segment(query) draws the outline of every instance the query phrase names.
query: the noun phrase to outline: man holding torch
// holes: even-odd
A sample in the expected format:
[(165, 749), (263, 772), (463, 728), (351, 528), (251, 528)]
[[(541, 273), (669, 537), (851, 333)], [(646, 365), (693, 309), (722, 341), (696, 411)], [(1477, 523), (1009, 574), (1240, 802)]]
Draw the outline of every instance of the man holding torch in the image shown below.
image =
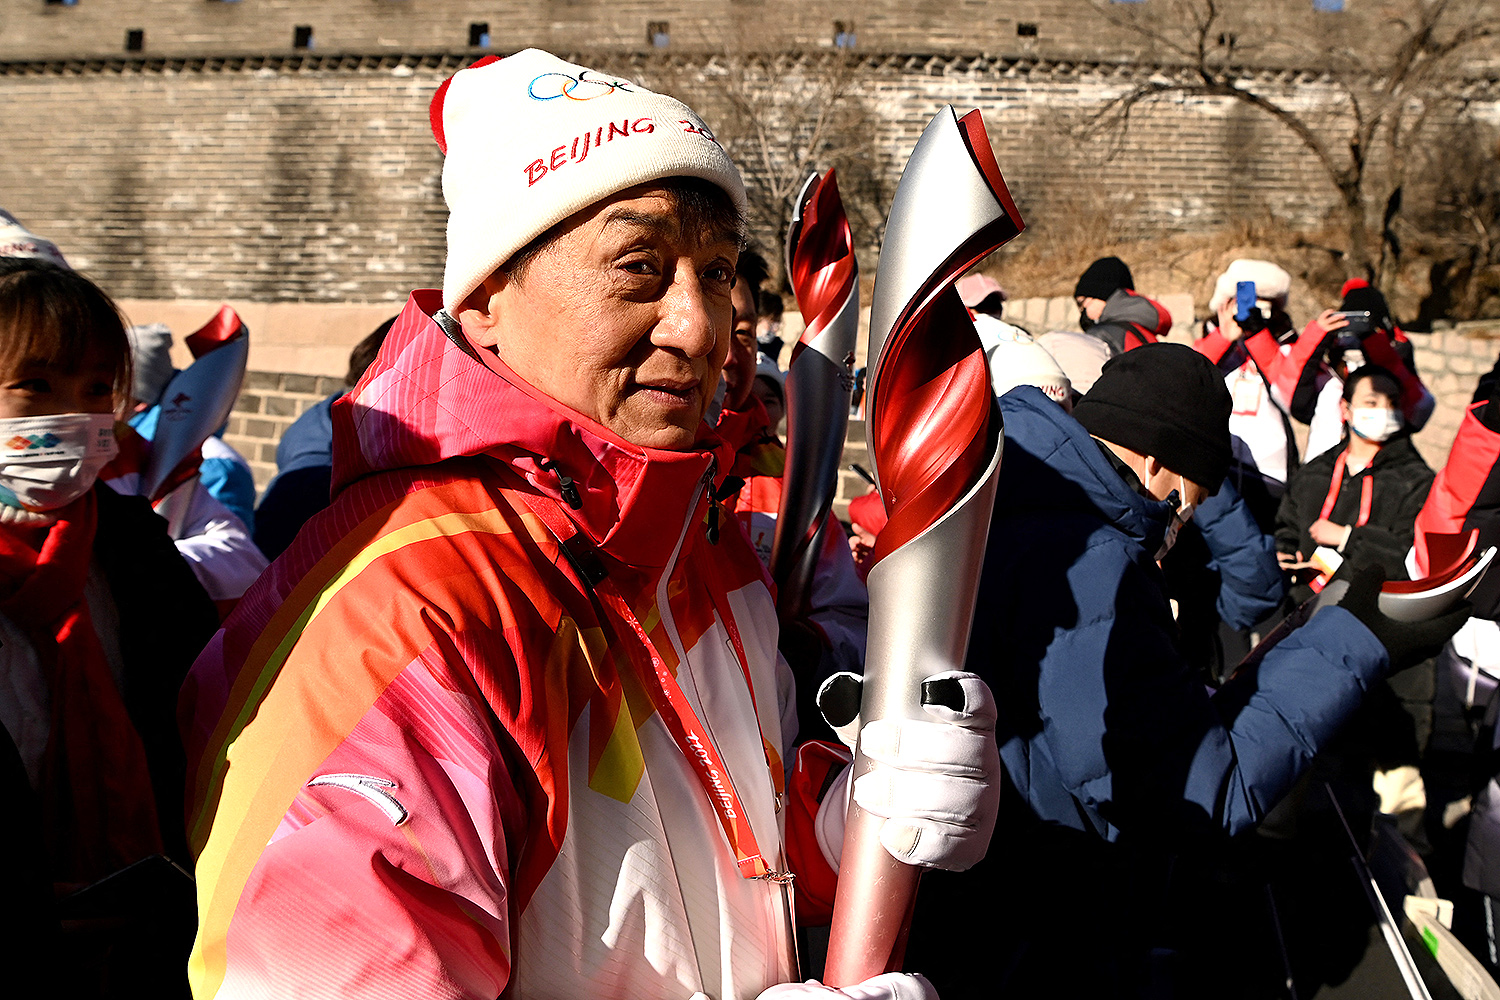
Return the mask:
[[(439, 89), (431, 108), (450, 213), (444, 288), (413, 293), (370, 369), (334, 409), (334, 498), (254, 587), (195, 666), (183, 696), (201, 923), (189, 969), (196, 997), (650, 997), (719, 1000), (832, 995), (826, 987), (796, 983), (792, 890), (830, 880), (844, 797), (790, 797), (784, 779), (796, 722), (790, 673), (776, 651), (777, 617), (762, 565), (721, 504), (732, 453), (703, 421), (728, 352), (736, 260), (743, 242), (744, 185), (709, 129), (687, 106), (635, 84), (530, 50), (463, 69)], [(925, 721), (882, 725), (866, 748), (876, 767), (853, 787), (853, 800), (883, 817), (881, 842), (903, 861), (958, 868), (981, 856), (993, 827), (998, 769), (989, 689), (947, 662)], [(931, 998), (919, 976), (873, 975), (846, 994), (872, 1000)]]

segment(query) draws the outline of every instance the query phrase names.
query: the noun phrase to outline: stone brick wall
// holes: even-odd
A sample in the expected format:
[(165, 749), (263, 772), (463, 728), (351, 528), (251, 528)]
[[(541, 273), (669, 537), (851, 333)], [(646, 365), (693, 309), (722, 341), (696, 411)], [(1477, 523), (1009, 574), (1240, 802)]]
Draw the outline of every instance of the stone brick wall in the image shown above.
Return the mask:
[[(858, 50), (920, 52), (983, 51), (1070, 57), (1139, 58), (1143, 45), (1128, 33), (1110, 27), (1090, 0), (705, 0), (351, 0), (151, 0), (139, 3), (80, 0), (74, 5), (48, 4), (40, 0), (11, 0), (0, 7), (0, 59), (70, 58), (123, 54), (129, 30), (143, 31), (143, 53), (165, 55), (240, 54), (292, 51), (295, 26), (311, 27), (313, 48), (331, 52), (443, 51), (467, 46), (472, 23), (487, 23), (493, 45), (511, 50), (536, 45), (555, 50), (645, 51), (651, 48), (648, 25), (666, 23), (668, 49), (675, 51), (771, 50), (832, 48), (835, 43), (835, 21), (841, 22)], [(1311, 0), (1256, 0), (1251, 4), (1225, 5), (1224, 28), (1231, 33), (1253, 31), (1253, 25), (1275, 25), (1270, 42), (1247, 51), (1244, 57), (1275, 61), (1277, 40), (1324, 35), (1357, 49), (1379, 43), (1380, 33), (1371, 29), (1403, 6), (1386, 0), (1361, 0), (1337, 14), (1315, 12)]]
[[(429, 132), (427, 105), (439, 82), (469, 58), (454, 56), (317, 56), (108, 63), (0, 63), (0, 127), (8, 141), (0, 166), (0, 203), (61, 246), (71, 259), (120, 297), (151, 300), (238, 299), (266, 303), (400, 303), (409, 289), (440, 282), (446, 213), (440, 190), (441, 158)], [(1286, 129), (1223, 99), (1184, 99), (1143, 110), (1119, 145), (1070, 138), (1065, 126), (1154, 71), (1151, 66), (990, 57), (871, 55), (858, 64), (856, 96), (871, 112), (870, 154), (888, 165), (890, 187), (923, 127), (945, 103), (982, 109), (1002, 168), (1023, 211), (1034, 221), (1071, 217), (1103, 226), (1125, 218), (1138, 234), (1212, 230), (1236, 218), (1268, 214), (1296, 227), (1316, 225), (1334, 204), (1334, 190)], [(1293, 72), (1268, 72), (1263, 81), (1311, 104), (1335, 99), (1334, 83)], [(713, 103), (713, 61), (689, 60), (671, 64), (685, 98)], [(1500, 124), (1500, 84), (1474, 87), (1470, 109)], [(820, 56), (798, 57), (770, 86), (818, 71)], [(669, 65), (659, 58), (630, 57), (618, 67), (647, 77)], [(855, 238), (868, 244), (875, 236), (865, 224)]]
[(1431, 334), (1412, 334), (1416, 364), (1424, 383), (1437, 399), (1438, 404), (1426, 427), (1413, 438), (1426, 461), (1436, 470), (1446, 462), (1449, 450), (1480, 376), (1495, 366), (1500, 348), (1500, 321), (1482, 321), (1435, 329)]

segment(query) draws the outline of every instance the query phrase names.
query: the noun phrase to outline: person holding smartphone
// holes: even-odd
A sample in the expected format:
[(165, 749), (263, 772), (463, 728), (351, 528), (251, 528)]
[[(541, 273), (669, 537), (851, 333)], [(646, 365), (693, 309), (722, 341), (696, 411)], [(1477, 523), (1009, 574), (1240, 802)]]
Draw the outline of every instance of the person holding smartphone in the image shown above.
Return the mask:
[(1349, 373), (1368, 363), (1381, 366), (1395, 375), (1401, 389), (1403, 423), (1413, 431), (1421, 430), (1432, 413), (1436, 401), (1417, 375), (1411, 345), (1392, 317), (1383, 295), (1363, 279), (1352, 279), (1344, 284), (1339, 310), (1327, 312), (1305, 328), (1291, 352), (1297, 363), (1288, 366), (1296, 383), (1289, 389), (1292, 415), (1310, 426), (1306, 455), (1311, 458), (1339, 445), (1344, 430), (1338, 402)]
[(1296, 329), (1286, 309), (1291, 282), (1290, 274), (1278, 265), (1266, 260), (1237, 259), (1218, 277), (1210, 304), (1212, 314), (1204, 324), (1203, 336), (1193, 346), (1213, 363), (1224, 377), (1233, 402), (1229, 426), (1234, 456), (1229, 472), (1237, 490), (1244, 497), (1262, 530), (1269, 533), (1274, 526), (1276, 510), (1289, 475), (1298, 465), (1298, 449), (1288, 410), (1296, 377), (1286, 378), (1287, 344), (1296, 339)]

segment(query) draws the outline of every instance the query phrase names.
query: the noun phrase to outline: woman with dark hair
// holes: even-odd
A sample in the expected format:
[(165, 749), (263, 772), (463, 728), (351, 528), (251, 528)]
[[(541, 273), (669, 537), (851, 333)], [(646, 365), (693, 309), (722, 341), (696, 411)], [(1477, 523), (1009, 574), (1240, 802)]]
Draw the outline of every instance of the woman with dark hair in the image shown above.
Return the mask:
[(1339, 407), (1345, 430), (1343, 444), (1308, 461), (1292, 475), (1279, 509), (1276, 532), (1278, 560), (1291, 577), (1293, 600), (1304, 600), (1334, 576), (1351, 577), (1367, 565), (1381, 565), (1389, 578), (1405, 578), (1405, 558), (1412, 545), (1415, 521), (1433, 480), (1433, 473), (1414, 446), (1403, 419), (1401, 382), (1388, 369), (1368, 364), (1348, 376)]

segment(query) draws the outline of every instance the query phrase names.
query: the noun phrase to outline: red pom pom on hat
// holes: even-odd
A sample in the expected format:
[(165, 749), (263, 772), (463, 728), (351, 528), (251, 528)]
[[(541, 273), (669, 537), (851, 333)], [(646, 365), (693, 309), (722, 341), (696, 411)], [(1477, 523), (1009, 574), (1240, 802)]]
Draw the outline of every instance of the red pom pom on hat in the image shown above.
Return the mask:
[(1351, 290), (1367, 288), (1371, 287), (1369, 281), (1363, 278), (1351, 278), (1346, 281), (1342, 287), (1340, 294), (1341, 298), (1347, 297)]

